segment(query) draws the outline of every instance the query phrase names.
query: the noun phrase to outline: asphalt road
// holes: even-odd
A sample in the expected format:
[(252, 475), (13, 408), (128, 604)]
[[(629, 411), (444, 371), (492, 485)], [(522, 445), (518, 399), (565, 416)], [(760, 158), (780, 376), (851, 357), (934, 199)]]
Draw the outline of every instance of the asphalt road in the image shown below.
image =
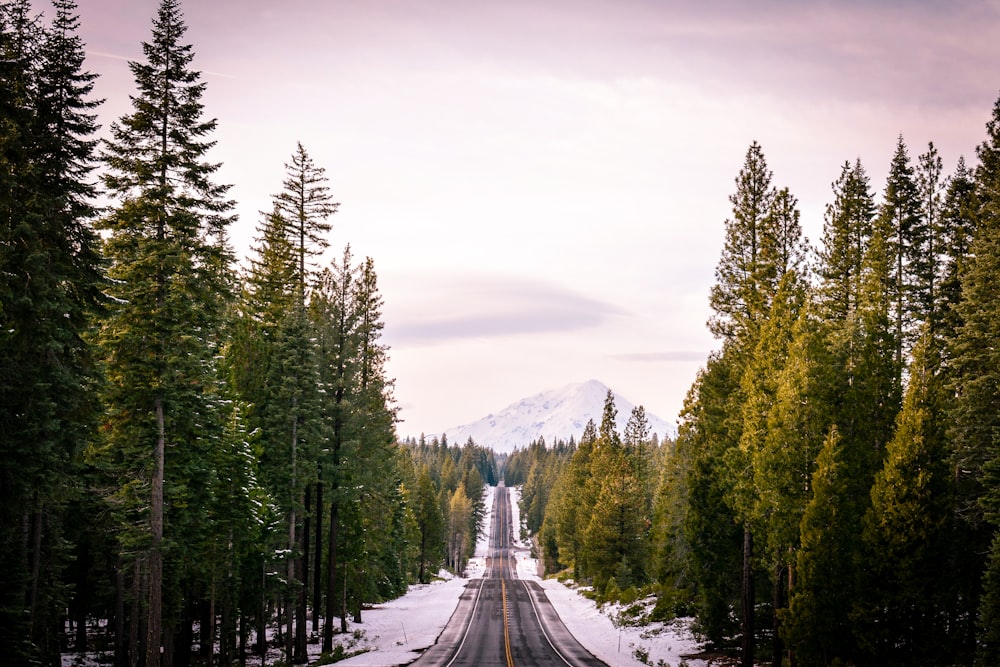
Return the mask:
[(412, 664), (419, 667), (607, 667), (574, 639), (559, 618), (541, 587), (535, 582), (518, 580), (511, 542), (512, 524), (508, 489), (502, 485), (497, 487), (493, 508), (492, 530), (486, 573), (482, 579), (469, 582), (452, 617), (436, 643)]

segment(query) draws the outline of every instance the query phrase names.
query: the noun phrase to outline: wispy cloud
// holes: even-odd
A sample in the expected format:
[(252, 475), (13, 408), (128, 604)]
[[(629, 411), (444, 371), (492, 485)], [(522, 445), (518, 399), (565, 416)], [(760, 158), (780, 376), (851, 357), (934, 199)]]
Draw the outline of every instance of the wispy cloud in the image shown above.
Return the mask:
[(618, 306), (554, 284), (513, 276), (483, 276), (457, 275), (449, 278), (439, 276), (418, 278), (423, 297), (420, 304), (410, 303), (386, 327), (386, 337), (393, 344), (431, 344), (473, 338), (487, 339), (532, 334), (571, 332), (597, 327), (612, 317), (626, 314)]
[(642, 363), (675, 362), (697, 362), (706, 360), (706, 355), (703, 351), (681, 350), (668, 350), (664, 351), (635, 353), (628, 353), (609, 355), (609, 358), (620, 361)]

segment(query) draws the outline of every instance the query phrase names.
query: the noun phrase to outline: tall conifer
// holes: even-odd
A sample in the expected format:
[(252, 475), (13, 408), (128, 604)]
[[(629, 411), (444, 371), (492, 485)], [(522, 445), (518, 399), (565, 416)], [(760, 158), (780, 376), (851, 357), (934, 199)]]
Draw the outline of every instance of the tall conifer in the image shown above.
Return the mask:
[[(105, 431), (111, 459), (122, 465), (119, 498), (134, 510), (123, 520), (145, 526), (139, 535), (122, 537), (123, 547), (140, 547), (136, 570), (144, 573), (141, 589), (147, 591), (145, 657), (147, 667), (160, 664), (165, 622), (173, 626), (177, 619), (164, 618), (164, 553), (172, 542), (193, 538), (188, 534), (172, 534), (165, 524), (180, 521), (184, 495), (196, 491), (190, 476), (202, 464), (210, 439), (225, 428), (215, 370), (219, 328), (232, 289), (226, 228), (233, 220), (227, 186), (213, 182), (219, 165), (207, 160), (216, 121), (202, 119), (205, 85), (191, 65), (194, 50), (182, 41), (186, 30), (178, 0), (162, 0), (153, 21), (152, 40), (143, 44), (144, 61), (130, 62), (136, 85), (132, 111), (114, 123), (103, 155), (108, 168), (103, 181), (115, 204), (101, 224), (107, 232), (105, 251), (110, 259), (115, 305), (101, 324), (99, 339), (108, 373)], [(166, 496), (178, 499), (167, 512)], [(182, 584), (174, 575), (170, 588)]]

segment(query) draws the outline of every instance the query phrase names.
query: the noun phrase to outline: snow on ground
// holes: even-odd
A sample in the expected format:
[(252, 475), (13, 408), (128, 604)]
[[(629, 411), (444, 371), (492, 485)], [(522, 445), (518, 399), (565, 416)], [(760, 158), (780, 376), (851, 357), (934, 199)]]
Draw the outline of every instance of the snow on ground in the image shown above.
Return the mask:
[[(520, 578), (539, 582), (568, 628), (589, 651), (609, 665), (625, 667), (640, 667), (645, 664), (678, 667), (685, 659), (681, 656), (698, 653), (699, 645), (684, 624), (650, 635), (650, 628), (617, 627), (611, 618), (617, 609), (609, 604), (599, 611), (594, 602), (573, 589), (553, 579), (543, 580), (538, 576), (538, 563), (530, 554), (530, 548), (521, 541), (517, 488), (511, 488), (511, 495), (518, 574)], [(415, 659), (422, 650), (432, 645), (447, 623), (468, 580), (483, 576), (492, 516), (490, 511), (477, 544), (476, 555), (470, 561), (465, 577), (439, 581), (423, 586), (413, 586), (404, 597), (365, 612), (363, 624), (352, 629), (364, 630), (365, 637), (354, 650), (367, 645), (371, 650), (336, 664), (360, 667), (387, 667), (405, 664)], [(708, 664), (703, 660), (688, 658), (685, 663), (691, 667), (704, 667)], [(637, 648), (640, 655), (645, 654), (646, 663), (637, 659)]]
[[(609, 665), (625, 667), (648, 665), (661, 665), (675, 667), (683, 663), (691, 667), (704, 667), (710, 664), (703, 660), (683, 657), (701, 652), (699, 644), (683, 621), (669, 627), (617, 627), (613, 619), (618, 610), (618, 605), (606, 605), (599, 610), (594, 601), (581, 595), (579, 591), (553, 579), (542, 579), (538, 576), (539, 568), (537, 560), (531, 557), (530, 551), (518, 538), (515, 542), (519, 548), (516, 553), (518, 578), (538, 581), (565, 625), (579, 642), (594, 655)], [(512, 514), (515, 523), (514, 533), (519, 536), (519, 510), (517, 503), (520, 487), (511, 489)]]
[[(411, 586), (404, 597), (364, 610), (362, 624), (348, 623), (349, 635), (335, 634), (335, 642), (344, 644), (348, 654), (358, 653), (335, 664), (356, 667), (388, 667), (408, 664), (434, 643), (448, 622), (468, 581), (483, 576), (492, 519), (491, 510), (479, 537), (475, 555), (470, 561), (464, 577), (453, 577), (444, 570), (433, 583)], [(617, 610), (612, 604), (599, 610), (593, 601), (554, 579), (543, 580), (538, 575), (538, 562), (530, 555), (530, 548), (520, 539), (519, 489), (511, 488), (511, 496), (518, 577), (539, 582), (567, 627), (588, 650), (607, 664), (619, 667), (639, 667), (645, 665), (678, 667), (684, 660), (681, 656), (698, 653), (699, 646), (683, 622), (652, 635), (651, 628), (617, 627), (612, 619)], [(63, 665), (96, 665), (93, 656), (72, 656), (68, 654), (63, 657)], [(310, 664), (320, 659), (319, 643), (313, 643), (309, 645)], [(683, 663), (693, 667), (705, 667), (710, 663), (697, 659), (688, 659)], [(267, 663), (272, 664), (282, 656), (279, 649), (271, 649)], [(637, 655), (645, 657), (645, 662), (638, 660)]]
[(416, 659), (422, 651), (433, 645), (450, 618), (467, 583), (466, 579), (457, 577), (425, 585), (411, 586), (409, 592), (402, 597), (364, 612), (362, 625), (350, 624), (352, 632), (360, 630), (365, 633), (355, 651), (367, 647), (368, 651), (336, 663), (340, 665), (365, 666), (371, 667), (378, 666), (404, 665)]

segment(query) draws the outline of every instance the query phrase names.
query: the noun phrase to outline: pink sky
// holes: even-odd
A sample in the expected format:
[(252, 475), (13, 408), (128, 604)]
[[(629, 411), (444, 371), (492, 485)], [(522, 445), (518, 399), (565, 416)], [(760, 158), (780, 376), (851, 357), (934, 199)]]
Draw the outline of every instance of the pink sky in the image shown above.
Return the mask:
[[(437, 432), (475, 419), (542, 390), (595, 377), (668, 421), (675, 418), (694, 375), (716, 343), (705, 330), (708, 294), (722, 242), (734, 179), (752, 140), (761, 142), (778, 187), (788, 186), (800, 201), (806, 234), (817, 242), (831, 185), (844, 161), (861, 157), (879, 194), (898, 134), (905, 136), (913, 161), (934, 140), (950, 173), (960, 155), (973, 160), (1000, 87), (1000, 2), (675, 2), (651, 0), (510, 1), (380, 0), (189, 0), (183, 5), (198, 68), (207, 82), (206, 113), (219, 119), (215, 154), (241, 215), (232, 233), (238, 251), (245, 252), (297, 140), (325, 167), (341, 211), (332, 219), (331, 248), (336, 254), (350, 242), (357, 257), (373, 256), (385, 302), (386, 335), (405, 435)], [(82, 0), (79, 7), (90, 69), (98, 73), (104, 125), (126, 112), (133, 84), (126, 60), (139, 58), (158, 4), (153, 0)]]

